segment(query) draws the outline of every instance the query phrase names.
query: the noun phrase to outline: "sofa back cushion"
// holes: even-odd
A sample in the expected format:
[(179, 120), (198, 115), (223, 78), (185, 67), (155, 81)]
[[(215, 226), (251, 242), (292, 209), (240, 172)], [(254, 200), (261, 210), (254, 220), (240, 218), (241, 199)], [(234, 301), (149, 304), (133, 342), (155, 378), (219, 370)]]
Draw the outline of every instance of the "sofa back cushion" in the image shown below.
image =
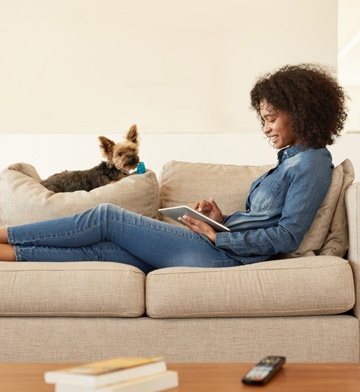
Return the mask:
[(159, 188), (156, 176), (153, 171), (148, 171), (144, 174), (138, 175), (131, 175), (115, 183), (93, 189), (89, 192), (83, 191), (56, 193), (50, 191), (40, 184), (41, 180), (35, 168), (27, 163), (16, 163), (0, 172), (0, 227), (13, 226), (67, 216), (82, 212), (103, 203), (111, 203), (149, 217), (156, 218), (158, 213), (159, 201)]
[(339, 165), (333, 169), (332, 181), (328, 192), (319, 210), (311, 227), (305, 236), (298, 249), (285, 257), (296, 257), (316, 254), (317, 255), (331, 255), (343, 257), (348, 249), (348, 229), (345, 204), (345, 192), (354, 179), (354, 170), (350, 160), (347, 159)]
[(338, 201), (335, 206), (333, 217), (330, 223), (329, 231), (328, 232), (323, 245), (319, 250), (317, 254), (322, 255), (340, 255), (344, 256), (349, 246), (349, 233), (345, 197), (347, 190), (354, 181), (355, 175), (353, 166), (350, 160), (346, 159), (341, 165), (343, 172), (343, 180)]
[[(222, 210), (223, 214), (228, 215), (236, 211), (245, 209), (245, 203), (252, 182), (265, 172), (275, 166), (273, 165), (257, 166), (243, 166), (219, 164), (193, 163), (172, 161), (165, 164), (159, 177), (160, 193), (160, 204), (163, 208), (181, 205), (186, 205), (192, 208), (199, 201), (204, 200), (208, 200), (213, 197)], [(170, 218), (164, 217), (164, 221), (175, 223)]]
[[(160, 189), (160, 207), (171, 207), (179, 205), (186, 205), (193, 207), (196, 202), (214, 197), (222, 212), (227, 215), (239, 210), (244, 210), (247, 196), (252, 182), (275, 165), (255, 166), (242, 166), (218, 164), (192, 163), (172, 161), (164, 165), (159, 179)], [(317, 254), (332, 255), (343, 257), (348, 247), (347, 224), (344, 199), (345, 191), (354, 179), (354, 171), (350, 161), (346, 159), (343, 163), (334, 168), (330, 188), (320, 208), (310, 229), (296, 251), (286, 255), (278, 255), (282, 258), (309, 256)], [(159, 216), (163, 220), (173, 224), (180, 225), (169, 218)]]

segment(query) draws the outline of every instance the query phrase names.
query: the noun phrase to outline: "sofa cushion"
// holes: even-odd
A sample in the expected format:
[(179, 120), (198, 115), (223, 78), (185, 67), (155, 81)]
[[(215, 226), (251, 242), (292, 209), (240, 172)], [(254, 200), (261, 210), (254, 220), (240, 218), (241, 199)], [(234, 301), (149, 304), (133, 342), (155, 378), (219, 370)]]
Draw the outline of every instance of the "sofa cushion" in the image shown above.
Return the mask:
[(308, 257), (284, 260), (280, 260), (236, 267), (213, 269), (176, 267), (153, 271), (147, 276), (146, 287), (146, 309), (147, 315), (153, 318), (229, 317), (259, 317), (321, 315), (336, 314), (348, 311), (354, 306), (355, 298), (353, 276), (349, 263), (343, 259), (331, 256), (313, 256)]
[[(242, 166), (214, 164), (190, 163), (173, 161), (164, 165), (159, 181), (160, 185), (160, 205), (165, 208), (184, 204), (192, 207), (198, 201), (212, 197), (216, 200), (223, 213), (227, 215), (239, 210), (244, 210), (247, 196), (252, 182), (274, 166)], [(290, 254), (278, 256), (282, 258), (288, 258), (310, 256), (317, 254), (332, 255), (341, 257), (345, 255), (348, 246), (347, 235), (347, 223), (345, 209), (344, 195), (347, 188), (354, 179), (354, 172), (351, 161), (347, 160), (334, 168), (330, 188), (320, 208), (310, 229), (306, 234), (298, 249)], [(170, 218), (162, 217), (163, 221), (175, 224)], [(176, 226), (181, 224), (175, 222)]]
[(103, 203), (111, 203), (149, 217), (157, 217), (159, 204), (159, 187), (155, 173), (150, 170), (141, 175), (131, 175), (115, 183), (93, 189), (89, 192), (83, 191), (60, 193), (55, 193), (47, 189), (40, 184), (41, 179), (33, 166), (25, 163), (18, 163), (10, 166), (0, 173), (0, 227), (12, 226), (66, 216), (81, 212)]
[(81, 317), (137, 317), (143, 315), (145, 310), (145, 274), (137, 268), (123, 264), (106, 262), (67, 262), (61, 263), (45, 262), (0, 263), (0, 316), (58, 316)]
[(286, 255), (286, 257), (298, 257), (317, 254), (322, 255), (333, 255), (341, 257), (345, 256), (348, 246), (348, 235), (346, 214), (345, 207), (345, 192), (348, 187), (354, 180), (354, 171), (351, 163), (348, 159), (333, 169), (332, 180), (329, 190), (319, 210), (311, 227), (305, 236), (297, 250), (291, 253)]
[(353, 165), (349, 159), (346, 159), (341, 165), (343, 172), (343, 181), (339, 197), (328, 232), (323, 245), (316, 254), (323, 255), (334, 255), (344, 257), (349, 246), (349, 237), (348, 222), (345, 201), (345, 196), (349, 186), (353, 183), (355, 176)]
[[(255, 166), (243, 166), (218, 164), (195, 163), (172, 161), (165, 164), (159, 177), (160, 193), (160, 204), (162, 208), (184, 205), (192, 207), (199, 201), (204, 200), (208, 200), (213, 197), (222, 210), (223, 214), (228, 215), (236, 211), (245, 209), (245, 203), (252, 182), (274, 166), (275, 165)], [(172, 219), (166, 217), (162, 217), (165, 222), (174, 223)], [(182, 224), (175, 222), (176, 226)]]

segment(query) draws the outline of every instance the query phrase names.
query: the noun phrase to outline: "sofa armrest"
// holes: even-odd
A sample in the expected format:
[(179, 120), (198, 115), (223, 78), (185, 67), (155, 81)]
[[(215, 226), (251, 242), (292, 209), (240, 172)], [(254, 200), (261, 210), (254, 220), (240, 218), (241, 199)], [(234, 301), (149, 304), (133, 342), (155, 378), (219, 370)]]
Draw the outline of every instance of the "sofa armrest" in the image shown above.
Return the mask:
[(356, 299), (354, 310), (355, 315), (360, 319), (360, 182), (358, 182), (350, 185), (346, 191), (345, 202), (347, 214), (349, 238), (349, 242), (348, 259), (353, 270), (355, 283)]

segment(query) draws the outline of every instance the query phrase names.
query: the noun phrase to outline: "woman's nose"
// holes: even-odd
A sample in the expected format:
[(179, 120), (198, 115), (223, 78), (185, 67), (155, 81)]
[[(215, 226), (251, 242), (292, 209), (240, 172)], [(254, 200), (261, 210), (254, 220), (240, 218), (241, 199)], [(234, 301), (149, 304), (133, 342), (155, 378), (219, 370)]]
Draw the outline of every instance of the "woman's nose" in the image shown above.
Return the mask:
[(270, 132), (271, 128), (269, 124), (270, 123), (264, 123), (263, 130), (263, 131), (265, 134)]

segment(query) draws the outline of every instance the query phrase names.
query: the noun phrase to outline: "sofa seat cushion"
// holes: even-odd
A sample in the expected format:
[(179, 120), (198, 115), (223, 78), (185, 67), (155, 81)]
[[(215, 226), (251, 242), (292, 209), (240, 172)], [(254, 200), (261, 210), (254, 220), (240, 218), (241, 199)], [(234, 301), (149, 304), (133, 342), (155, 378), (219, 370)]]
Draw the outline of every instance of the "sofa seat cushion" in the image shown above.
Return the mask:
[(344, 313), (354, 306), (355, 300), (353, 276), (351, 268), (347, 260), (333, 256), (312, 256), (307, 257), (272, 261), (237, 267), (212, 269), (181, 267), (177, 267), (153, 271), (147, 277), (146, 288), (146, 309), (147, 315), (153, 318), (187, 318), (210, 317), (261, 317), (284, 316), (324, 315)]
[(0, 263), (0, 316), (57, 316), (80, 317), (138, 317), (143, 315), (145, 311), (145, 274), (137, 268), (123, 264), (107, 262), (66, 262), (62, 263), (46, 262), (19, 262), (17, 263)]
[(40, 184), (41, 179), (34, 167), (26, 163), (16, 163), (0, 172), (0, 227), (7, 227), (67, 216), (82, 212), (103, 203), (111, 203), (143, 215), (154, 218), (158, 216), (159, 200), (159, 187), (155, 173), (149, 170), (144, 174), (128, 176), (115, 183), (96, 188), (88, 192), (84, 191), (57, 193), (50, 191)]

